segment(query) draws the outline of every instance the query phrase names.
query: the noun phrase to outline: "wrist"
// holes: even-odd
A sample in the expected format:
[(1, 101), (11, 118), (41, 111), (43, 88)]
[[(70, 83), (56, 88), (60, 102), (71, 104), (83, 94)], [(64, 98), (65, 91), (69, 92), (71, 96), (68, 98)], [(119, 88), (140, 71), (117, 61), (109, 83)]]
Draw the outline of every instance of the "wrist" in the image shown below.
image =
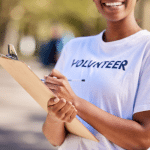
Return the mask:
[(52, 115), (48, 113), (47, 116), (46, 120), (46, 124), (58, 124), (62, 123), (63, 125), (63, 122), (62, 122), (56, 118)]
[(73, 100), (73, 103), (72, 103), (75, 107), (78, 111), (78, 109), (79, 107), (81, 102), (81, 98), (77, 96), (75, 96)]

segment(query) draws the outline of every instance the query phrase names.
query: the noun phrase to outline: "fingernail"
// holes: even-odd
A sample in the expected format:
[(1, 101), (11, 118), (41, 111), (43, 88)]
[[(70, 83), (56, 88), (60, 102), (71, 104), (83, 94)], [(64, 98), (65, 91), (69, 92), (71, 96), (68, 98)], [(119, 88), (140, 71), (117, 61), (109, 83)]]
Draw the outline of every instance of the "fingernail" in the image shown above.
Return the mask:
[(63, 101), (66, 103), (66, 100), (64, 99), (60, 99)]
[(59, 100), (60, 99), (56, 98), (55, 97), (54, 102), (58, 102)]
[(72, 106), (72, 102), (69, 101), (69, 102)]

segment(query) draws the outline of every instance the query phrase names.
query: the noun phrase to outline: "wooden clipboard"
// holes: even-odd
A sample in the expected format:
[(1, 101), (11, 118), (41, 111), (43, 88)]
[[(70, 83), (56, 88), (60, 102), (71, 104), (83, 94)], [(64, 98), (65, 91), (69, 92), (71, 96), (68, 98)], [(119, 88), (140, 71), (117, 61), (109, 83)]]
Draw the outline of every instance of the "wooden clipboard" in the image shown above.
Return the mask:
[[(46, 111), (47, 111), (47, 102), (48, 102), (50, 98), (54, 96), (53, 94), (47, 87), (32, 71), (26, 64), (20, 61), (9, 58), (2, 56), (4, 57), (0, 57), (0, 64), (15, 80), (25, 89), (40, 106)], [(97, 138), (80, 122), (76, 117), (71, 123), (65, 123), (65, 125), (68, 131), (73, 134), (77, 135), (84, 138), (89, 139), (94, 141), (99, 142)]]

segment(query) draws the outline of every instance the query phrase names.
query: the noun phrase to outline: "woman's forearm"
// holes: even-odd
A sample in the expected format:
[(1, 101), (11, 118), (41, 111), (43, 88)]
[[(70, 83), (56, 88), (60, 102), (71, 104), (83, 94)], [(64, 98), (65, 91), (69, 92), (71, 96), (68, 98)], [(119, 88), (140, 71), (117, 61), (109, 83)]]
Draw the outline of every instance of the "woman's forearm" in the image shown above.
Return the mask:
[(66, 135), (67, 134), (65, 129), (64, 122), (59, 122), (59, 123), (52, 120), (50, 116), (48, 114), (45, 122), (43, 125), (43, 133), (49, 142), (54, 146), (59, 146), (64, 142)]
[(144, 127), (138, 123), (132, 120), (128, 120), (117, 117), (106, 112), (92, 104), (83, 99), (79, 98), (76, 101), (76, 108), (78, 111), (78, 115), (84, 120), (92, 126), (99, 132), (104, 135), (107, 139), (121, 147), (127, 149), (134, 149), (136, 150), (145, 148), (146, 143), (145, 145), (146, 140)]

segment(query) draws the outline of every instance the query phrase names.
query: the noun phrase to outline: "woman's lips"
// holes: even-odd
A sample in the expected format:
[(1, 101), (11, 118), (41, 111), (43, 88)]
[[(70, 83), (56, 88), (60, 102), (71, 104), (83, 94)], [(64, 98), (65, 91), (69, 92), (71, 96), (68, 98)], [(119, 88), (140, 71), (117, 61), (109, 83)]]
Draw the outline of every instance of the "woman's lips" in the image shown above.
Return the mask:
[(124, 2), (116, 2), (112, 3), (102, 3), (106, 6), (111, 7), (115, 7), (120, 6), (124, 4)]
[(110, 2), (104, 2), (106, 3), (102, 3), (102, 7), (108, 11), (116, 11), (117, 10), (118, 11), (125, 7), (125, 2), (112, 2), (114, 3)]

